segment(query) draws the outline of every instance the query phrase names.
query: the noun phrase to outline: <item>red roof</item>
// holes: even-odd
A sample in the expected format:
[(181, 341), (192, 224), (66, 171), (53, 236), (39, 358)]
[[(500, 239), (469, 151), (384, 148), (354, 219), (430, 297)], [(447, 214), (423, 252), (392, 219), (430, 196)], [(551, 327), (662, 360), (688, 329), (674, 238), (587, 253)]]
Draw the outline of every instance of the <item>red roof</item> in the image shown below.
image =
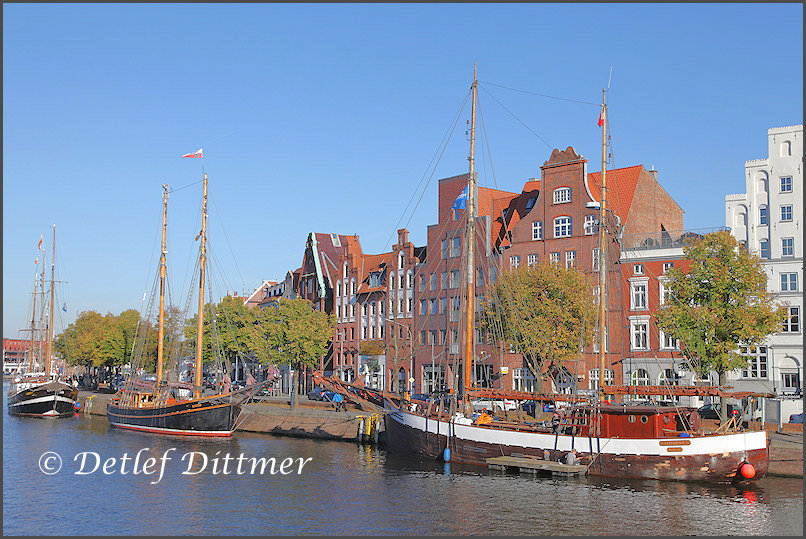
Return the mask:
[[(636, 165), (631, 167), (621, 168), (606, 171), (607, 190), (608, 190), (607, 206), (613, 210), (624, 222), (628, 216), (635, 192), (636, 187), (643, 165)], [(601, 172), (587, 174), (588, 188), (595, 201), (601, 201)]]

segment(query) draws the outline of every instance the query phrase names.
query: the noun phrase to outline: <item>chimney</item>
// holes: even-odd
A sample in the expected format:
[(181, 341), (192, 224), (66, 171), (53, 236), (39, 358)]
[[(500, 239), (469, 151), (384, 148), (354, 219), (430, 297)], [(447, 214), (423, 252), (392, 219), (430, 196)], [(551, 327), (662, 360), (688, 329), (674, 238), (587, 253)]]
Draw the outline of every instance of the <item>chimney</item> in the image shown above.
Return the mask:
[(651, 175), (652, 175), (656, 182), (658, 181), (658, 171), (654, 169), (654, 166), (652, 166), (650, 171), (649, 171)]
[(408, 241), (407, 237), (408, 233), (407, 229), (403, 228), (404, 229), (398, 229), (398, 244), (402, 246), (404, 244), (408, 242)]

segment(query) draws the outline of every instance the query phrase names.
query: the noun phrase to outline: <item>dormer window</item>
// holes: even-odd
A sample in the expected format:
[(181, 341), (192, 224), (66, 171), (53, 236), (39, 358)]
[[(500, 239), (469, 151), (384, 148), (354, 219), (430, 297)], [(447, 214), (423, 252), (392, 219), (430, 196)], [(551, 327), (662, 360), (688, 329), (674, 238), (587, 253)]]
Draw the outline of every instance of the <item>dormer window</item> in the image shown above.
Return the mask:
[(634, 275), (644, 275), (644, 268), (643, 264), (635, 264), (634, 267)]
[(567, 187), (562, 187), (554, 190), (553, 195), (553, 204), (571, 203), (571, 188)]
[(537, 197), (533, 196), (528, 199), (526, 203), (526, 211), (531, 210), (534, 206)]

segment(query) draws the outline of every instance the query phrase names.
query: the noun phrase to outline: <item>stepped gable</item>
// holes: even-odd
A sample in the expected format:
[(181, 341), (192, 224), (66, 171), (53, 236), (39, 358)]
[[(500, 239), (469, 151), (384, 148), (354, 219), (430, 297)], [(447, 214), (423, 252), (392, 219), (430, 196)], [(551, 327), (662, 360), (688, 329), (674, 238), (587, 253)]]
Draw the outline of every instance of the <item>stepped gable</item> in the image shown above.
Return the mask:
[(544, 167), (575, 161), (582, 159), (580, 155), (577, 154), (572, 146), (568, 146), (566, 150), (562, 151), (558, 149), (554, 149), (548, 161), (543, 164)]

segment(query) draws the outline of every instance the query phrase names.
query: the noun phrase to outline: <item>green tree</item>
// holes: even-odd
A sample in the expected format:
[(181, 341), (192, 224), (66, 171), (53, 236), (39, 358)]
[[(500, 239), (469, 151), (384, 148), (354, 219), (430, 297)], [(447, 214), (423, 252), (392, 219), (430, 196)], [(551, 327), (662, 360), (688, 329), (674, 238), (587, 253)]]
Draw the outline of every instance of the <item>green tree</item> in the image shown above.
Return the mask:
[(565, 269), (556, 264), (543, 262), (534, 266), (523, 266), (501, 274), (493, 287), (489, 288), (484, 301), (484, 315), (480, 321), (480, 328), (502, 338), (523, 353), (527, 366), (537, 380), (545, 379), (545, 374), (562, 367), (565, 362), (578, 359), (582, 346), (593, 338), (596, 319), (595, 306), (590, 280), (586, 275), (575, 269)]
[[(702, 377), (712, 370), (718, 373), (720, 386), (726, 385), (726, 373), (747, 365), (747, 358), (739, 353), (739, 347), (757, 345), (780, 327), (784, 316), (784, 307), (776, 305), (766, 288), (767, 277), (759, 258), (738, 244), (735, 238), (727, 231), (718, 231), (689, 242), (684, 247), (685, 258), (692, 261), (688, 273), (674, 267), (668, 272), (666, 285), (669, 295), (657, 313), (657, 323), (663, 331), (679, 340), (682, 352), (690, 367)], [(727, 404), (723, 399), (721, 409), (722, 418), (726, 418)]]
[(335, 320), (333, 316), (313, 309), (309, 301), (302, 298), (283, 299), (273, 306), (255, 311), (260, 340), (264, 353), (259, 356), (264, 363), (284, 363), (299, 366), (316, 367), (322, 355), (326, 353), (333, 329)]

